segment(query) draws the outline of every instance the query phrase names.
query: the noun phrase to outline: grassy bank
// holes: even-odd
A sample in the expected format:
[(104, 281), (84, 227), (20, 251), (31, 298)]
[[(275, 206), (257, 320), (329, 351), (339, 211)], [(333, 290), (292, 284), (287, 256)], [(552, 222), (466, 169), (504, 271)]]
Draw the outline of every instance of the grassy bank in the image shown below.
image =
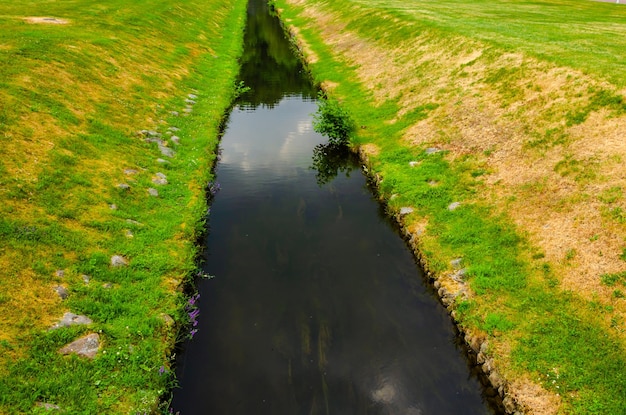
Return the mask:
[[(508, 407), (536, 414), (626, 414), (625, 302), (626, 234), (623, 191), (626, 187), (626, 146), (623, 139), (626, 131), (626, 23), (626, 8), (611, 4), (581, 1), (406, 2), (391, 0), (353, 0), (339, 3), (321, 0), (275, 0), (284, 20), (290, 26), (315, 78), (352, 114), (360, 128), (353, 142), (367, 158), (369, 172), (379, 179), (380, 196), (386, 200), (391, 214), (397, 214), (454, 309), (454, 315), (471, 340), (484, 344), (479, 360), (493, 368), (491, 381), (509, 392)], [(413, 208), (411, 213), (399, 215), (402, 208)]]
[[(233, 96), (247, 1), (189, 1), (181, 3), (158, 0), (80, 2), (0, 1), (0, 283), (0, 413), (101, 413), (114, 414), (157, 413), (160, 397), (171, 387), (170, 354), (179, 329), (189, 318), (184, 309), (186, 301), (182, 288), (195, 274), (196, 239), (202, 230), (206, 211), (205, 187), (210, 180), (220, 121)], [(95, 359), (58, 353), (58, 349), (87, 334), (99, 334), (99, 346)], [(92, 323), (49, 330), (67, 311), (90, 318)], [(111, 263), (117, 254), (119, 265)]]

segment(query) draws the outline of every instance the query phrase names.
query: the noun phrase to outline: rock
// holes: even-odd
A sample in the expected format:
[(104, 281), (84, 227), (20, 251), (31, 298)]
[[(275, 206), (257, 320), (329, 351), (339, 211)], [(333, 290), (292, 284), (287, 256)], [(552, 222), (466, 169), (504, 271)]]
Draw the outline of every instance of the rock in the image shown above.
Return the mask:
[(161, 137), (161, 134), (156, 131), (152, 130), (148, 130), (147, 133), (148, 136), (151, 137)]
[(503, 386), (503, 381), (501, 377), (496, 371), (492, 371), (489, 376), (489, 380), (494, 389), (497, 389)]
[(450, 211), (454, 211), (456, 209), (461, 206), (461, 203), (459, 202), (453, 202), (448, 206), (448, 210)]
[(121, 183), (116, 186), (116, 187), (123, 190), (128, 190), (130, 189), (130, 185), (129, 185), (125, 183)]
[(88, 275), (84, 274), (83, 273), (82, 278), (85, 284), (88, 284), (90, 282), (90, 278), (92, 278)]
[(125, 236), (128, 238), (133, 238), (134, 236), (135, 235), (131, 231), (127, 229), (125, 232)]
[(69, 294), (69, 293), (66, 288), (60, 285), (54, 287), (54, 290), (61, 299), (64, 300), (68, 298)]
[(158, 162), (156, 163), (164, 164), (169, 163), (168, 161), (160, 158), (159, 157), (156, 161)]
[(122, 256), (118, 255), (114, 255), (113, 257), (112, 255), (110, 262), (111, 262), (111, 266), (116, 267), (127, 266), (128, 264), (128, 260)]
[(168, 184), (167, 178), (166, 178), (165, 174), (161, 173), (156, 173), (156, 178), (155, 176), (152, 180), (152, 182), (158, 185), (164, 185)]
[(452, 260), (451, 259), (450, 263), (455, 269), (459, 269), (461, 265), (463, 259), (461, 258), (456, 258)]
[(409, 161), (409, 166), (411, 167), (415, 167), (419, 165), (421, 163), (417, 161), (411, 161), (410, 163)]
[(133, 175), (138, 173), (138, 171), (133, 169), (124, 169), (124, 174), (129, 175)]
[(412, 213), (415, 210), (411, 207), (401, 207), (400, 210), (400, 215), (404, 215)]
[(429, 185), (433, 187), (438, 185), (440, 183), (434, 180), (430, 180), (428, 183)]
[(170, 111), (170, 114), (173, 116), (179, 116), (179, 112), (177, 111)]
[(65, 274), (64, 270), (58, 270), (55, 272), (55, 276), (61, 278), (62, 278), (66, 275)]
[(163, 313), (160, 316), (161, 318), (164, 322), (167, 327), (171, 327), (174, 326), (175, 322), (173, 318), (170, 315)]
[(197, 95), (190, 93), (189, 95), (188, 93), (188, 98), (191, 99), (197, 99)]
[(175, 135), (174, 135), (170, 138), (172, 142), (178, 145), (179, 143), (180, 145), (180, 137), (179, 137)]
[(76, 340), (60, 349), (59, 348), (59, 353), (64, 355), (71, 354), (75, 354), (91, 359), (95, 358), (97, 352), (99, 348), (100, 343), (100, 339), (98, 333), (91, 333)]
[(399, 195), (394, 193), (394, 194), (391, 195), (389, 199), (389, 200), (393, 200), (397, 198), (398, 196), (399, 198)]
[(191, 113), (193, 110), (192, 108), (188, 107), (187, 107), (183, 109), (183, 112), (187, 114)]
[(172, 126), (168, 128), (168, 131), (176, 132), (181, 130), (180, 129), (174, 126)]
[(159, 144), (159, 149), (161, 152), (161, 154), (167, 157), (173, 157), (175, 153), (174, 150), (160, 143)]
[(54, 404), (41, 402), (37, 402), (36, 405), (38, 407), (45, 409), (49, 411), (53, 411), (60, 410), (60, 408), (59, 406)]
[(149, 195), (154, 197), (158, 197), (159, 195), (159, 194), (157, 190), (153, 188), (149, 188), (148, 191)]
[(485, 354), (482, 352), (478, 352), (476, 359), (477, 363), (482, 365), (485, 362), (486, 358)]
[(131, 219), (126, 219), (126, 222), (130, 224), (141, 226), (143, 224), (139, 222)]
[(74, 325), (82, 325), (91, 324), (92, 320), (87, 317), (83, 315), (77, 315), (70, 312), (66, 312), (63, 316), (61, 320), (53, 325), (50, 329), (57, 329), (63, 327), (68, 327)]
[(185, 99), (185, 103), (192, 105), (195, 105), (196, 103), (197, 102), (191, 99)]
[(426, 154), (428, 155), (437, 153), (441, 151), (439, 148), (431, 147), (432, 148), (427, 148), (425, 151)]
[(112, 210), (117, 210), (117, 205), (115, 204), (110, 204), (109, 207)]
[(517, 408), (515, 403), (513, 399), (509, 396), (506, 396), (502, 401), (502, 403), (506, 412), (510, 414), (514, 413)]
[(109, 289), (113, 288), (113, 284), (109, 283), (106, 283), (101, 286), (105, 289)]

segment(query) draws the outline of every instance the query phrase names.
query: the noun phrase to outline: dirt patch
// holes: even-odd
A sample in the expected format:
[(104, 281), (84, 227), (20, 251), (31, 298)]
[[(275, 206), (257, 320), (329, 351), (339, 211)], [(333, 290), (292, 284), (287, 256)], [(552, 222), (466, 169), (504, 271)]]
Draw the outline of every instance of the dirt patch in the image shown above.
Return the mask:
[(30, 17), (25, 17), (24, 20), (29, 23), (34, 24), (44, 24), (63, 25), (68, 24), (71, 22), (69, 20), (61, 18), (51, 17), (36, 17), (32, 16)]

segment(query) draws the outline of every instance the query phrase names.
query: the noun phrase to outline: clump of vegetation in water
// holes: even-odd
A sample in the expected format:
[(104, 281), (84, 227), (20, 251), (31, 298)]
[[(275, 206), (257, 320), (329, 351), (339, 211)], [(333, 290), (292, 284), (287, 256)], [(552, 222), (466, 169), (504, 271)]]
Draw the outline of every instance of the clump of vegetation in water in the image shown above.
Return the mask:
[(347, 144), (355, 130), (355, 123), (346, 109), (342, 107), (338, 101), (334, 99), (326, 97), (320, 92), (318, 99), (318, 111), (314, 114), (313, 125), (315, 131), (328, 137), (330, 144), (341, 145)]

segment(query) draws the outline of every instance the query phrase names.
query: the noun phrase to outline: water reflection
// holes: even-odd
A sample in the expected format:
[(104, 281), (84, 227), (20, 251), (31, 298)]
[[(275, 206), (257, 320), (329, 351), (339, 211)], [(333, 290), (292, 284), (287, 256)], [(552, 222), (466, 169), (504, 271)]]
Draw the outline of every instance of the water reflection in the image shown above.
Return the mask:
[(283, 29), (277, 19), (270, 15), (268, 4), (264, 1), (250, 1), (248, 9), (247, 23), (244, 41), (246, 46), (241, 61), (240, 77), (244, 84), (253, 88), (241, 97), (240, 103), (242, 107), (254, 109), (262, 105), (272, 108), (285, 96), (296, 95), (308, 99), (315, 99), (317, 92), (316, 88), (307, 80), (303, 78), (304, 69), (301, 61), (295, 58), (291, 44), (285, 40)]
[(344, 145), (339, 145), (331, 143), (317, 144), (313, 150), (312, 162), (311, 169), (316, 170), (316, 182), (321, 186), (330, 182), (341, 172), (349, 177), (356, 164), (356, 156)]

